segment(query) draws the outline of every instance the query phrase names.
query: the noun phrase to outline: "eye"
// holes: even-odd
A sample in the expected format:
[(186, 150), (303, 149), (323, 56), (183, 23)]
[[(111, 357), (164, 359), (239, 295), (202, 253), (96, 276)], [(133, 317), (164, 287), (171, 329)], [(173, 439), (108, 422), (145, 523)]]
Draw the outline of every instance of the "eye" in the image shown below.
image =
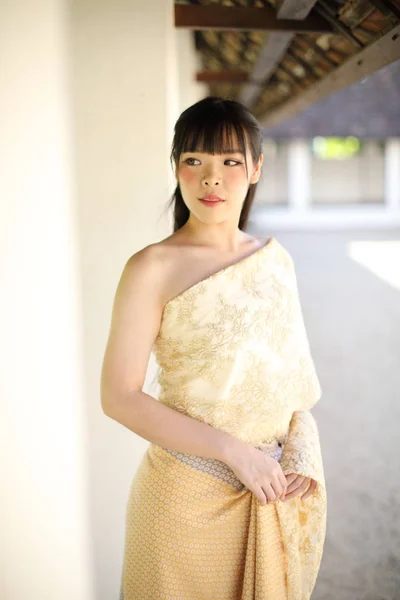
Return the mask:
[[(238, 165), (243, 164), (242, 162), (232, 159), (227, 159), (225, 160), (225, 164), (228, 163), (235, 163), (227, 165), (228, 166), (234, 166)], [(187, 158), (187, 159), (183, 161), (183, 162), (193, 166), (195, 166), (191, 161), (199, 161), (199, 159), (193, 158)]]
[(243, 164), (242, 162), (234, 160), (235, 159), (228, 159), (224, 162), (228, 162), (235, 163), (234, 165), (228, 165), (230, 166), (234, 166), (238, 165)]

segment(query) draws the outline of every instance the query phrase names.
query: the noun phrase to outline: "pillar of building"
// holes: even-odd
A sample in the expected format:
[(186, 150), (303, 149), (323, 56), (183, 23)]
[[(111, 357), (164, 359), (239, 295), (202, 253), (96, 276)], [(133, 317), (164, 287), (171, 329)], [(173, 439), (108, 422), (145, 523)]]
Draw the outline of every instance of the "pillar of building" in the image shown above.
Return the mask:
[(384, 189), (384, 200), (387, 211), (396, 215), (400, 215), (400, 138), (387, 138), (385, 146), (385, 166)]
[(303, 213), (309, 210), (311, 202), (311, 175), (312, 159), (309, 145), (307, 140), (298, 138), (290, 141), (288, 147), (288, 204), (289, 210)]
[(91, 537), (89, 524), (87, 430), (83, 376), (81, 300), (78, 237), (75, 206), (73, 150), (69, 80), (68, 20), (65, 3), (47, 0), (6, 0), (0, 4), (0, 132), (0, 213), (0, 401), (1, 405), (0, 442), (2, 473), (0, 521), (2, 553), (1, 597), (10, 600), (25, 599), (94, 600)]

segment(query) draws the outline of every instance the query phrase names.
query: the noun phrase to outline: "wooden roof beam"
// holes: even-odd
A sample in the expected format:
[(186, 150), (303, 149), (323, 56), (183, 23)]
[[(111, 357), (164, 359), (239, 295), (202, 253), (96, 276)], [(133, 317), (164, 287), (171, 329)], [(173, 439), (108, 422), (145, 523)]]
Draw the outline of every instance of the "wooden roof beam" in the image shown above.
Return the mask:
[(249, 82), (249, 75), (246, 71), (240, 70), (227, 70), (225, 71), (200, 71), (196, 73), (196, 81), (210, 84), (219, 83), (242, 84)]
[[(266, 85), (275, 71), (278, 64), (292, 41), (294, 36), (294, 32), (274, 32), (270, 33), (263, 48), (262, 49), (256, 62), (251, 78), (254, 83), (249, 83), (242, 88), (239, 97), (239, 101), (250, 107), (254, 105), (262, 92), (261, 85)], [(294, 20), (298, 20), (299, 24), (310, 18), (308, 15), (315, 5), (317, 0), (278, 0), (276, 5), (277, 11), (276, 16), (278, 20), (290, 18)]]
[[(175, 27), (196, 30), (239, 31), (265, 31), (315, 33), (329, 33), (333, 31), (332, 27), (324, 18), (317, 14), (312, 14), (302, 20), (278, 18), (273, 8), (269, 6), (260, 8), (254, 7), (230, 7), (218, 5), (191, 5), (175, 4)], [(303, 0), (311, 7), (315, 4), (316, 0)], [(295, 5), (294, 0), (284, 0), (290, 4)]]
[(261, 50), (254, 67), (251, 77), (253, 81), (242, 88), (239, 95), (239, 101), (249, 107), (255, 104), (261, 92), (260, 86), (265, 86), (276, 69), (279, 62), (285, 53), (293, 38), (293, 34), (284, 32), (274, 32), (269, 35), (266, 43)]
[(283, 103), (274, 110), (269, 110), (265, 116), (258, 117), (261, 124), (269, 127), (278, 123), (282, 120), (287, 119), (304, 110), (334, 93), (366, 77), (400, 58), (400, 25), (398, 25), (371, 44), (350, 57), (346, 61), (310, 87), (293, 98)]

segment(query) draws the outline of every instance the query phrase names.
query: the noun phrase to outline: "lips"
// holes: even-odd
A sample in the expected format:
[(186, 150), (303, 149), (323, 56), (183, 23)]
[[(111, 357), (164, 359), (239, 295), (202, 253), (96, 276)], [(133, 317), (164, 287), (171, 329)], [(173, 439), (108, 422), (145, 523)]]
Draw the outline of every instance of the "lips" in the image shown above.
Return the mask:
[(199, 199), (202, 200), (208, 201), (210, 202), (214, 202), (223, 201), (223, 199), (218, 196), (214, 194), (209, 194), (211, 195), (207, 195)]

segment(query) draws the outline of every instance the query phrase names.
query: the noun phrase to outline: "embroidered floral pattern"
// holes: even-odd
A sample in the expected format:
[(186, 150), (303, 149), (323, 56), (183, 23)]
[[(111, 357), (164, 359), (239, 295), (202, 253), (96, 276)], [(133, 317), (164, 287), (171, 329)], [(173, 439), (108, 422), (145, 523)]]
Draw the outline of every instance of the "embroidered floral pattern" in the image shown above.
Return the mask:
[(160, 330), (153, 349), (161, 369), (158, 381), (160, 388), (159, 400), (166, 404), (252, 444), (267, 443), (286, 435), (293, 412), (313, 406), (320, 396), (321, 392), (310, 351), (301, 311), (293, 262), (289, 254), (273, 237), (269, 243), (248, 257), (202, 280), (166, 304)]

